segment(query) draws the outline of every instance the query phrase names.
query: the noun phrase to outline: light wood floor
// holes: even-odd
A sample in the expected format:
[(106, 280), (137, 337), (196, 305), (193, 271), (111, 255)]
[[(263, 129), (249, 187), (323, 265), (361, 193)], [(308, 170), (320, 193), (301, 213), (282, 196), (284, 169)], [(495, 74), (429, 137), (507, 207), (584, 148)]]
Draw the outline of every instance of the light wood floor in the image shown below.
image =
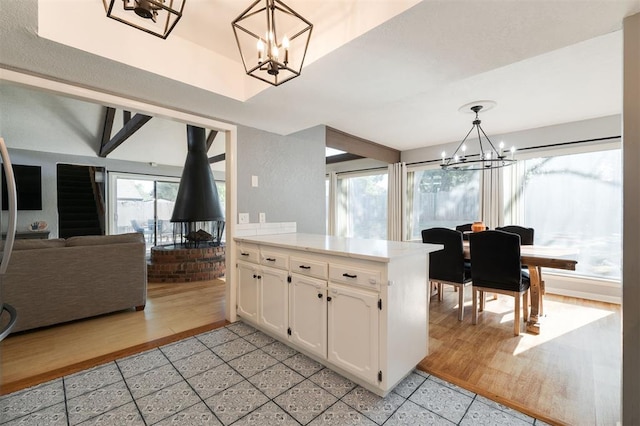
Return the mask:
[(430, 355), (420, 363), (420, 368), (450, 382), (551, 423), (579, 425), (614, 425), (620, 420), (621, 326), (620, 306), (552, 295), (545, 295), (545, 316), (541, 335), (522, 334), (516, 338), (513, 334), (513, 298), (501, 295), (495, 302), (489, 298), (476, 326), (471, 324), (471, 289), (467, 291), (464, 322), (457, 321), (457, 295), (451, 286), (444, 286), (444, 302), (438, 302), (437, 297), (433, 297), (430, 304)]
[[(545, 299), (546, 316), (540, 336), (525, 334), (515, 338), (512, 333), (513, 299), (500, 296), (496, 302), (488, 300), (478, 326), (471, 325), (470, 295), (467, 299), (464, 322), (457, 322), (457, 295), (446, 285), (444, 302), (432, 299), (430, 309), (430, 355), (419, 364), (421, 369), (477, 393), (553, 424), (594, 425), (615, 425), (619, 419), (621, 358), (620, 349), (621, 318), (619, 306), (549, 295)], [(38, 331), (12, 335), (0, 344), (2, 377), (0, 394), (8, 393), (137, 352), (224, 325), (224, 283), (215, 281), (190, 284), (149, 284), (148, 303), (144, 312), (125, 312)]]
[(224, 325), (225, 281), (215, 280), (181, 284), (148, 284), (148, 297), (144, 311), (126, 311), (29, 332), (18, 333), (10, 336), (0, 343), (0, 394), (5, 394), (135, 353)]

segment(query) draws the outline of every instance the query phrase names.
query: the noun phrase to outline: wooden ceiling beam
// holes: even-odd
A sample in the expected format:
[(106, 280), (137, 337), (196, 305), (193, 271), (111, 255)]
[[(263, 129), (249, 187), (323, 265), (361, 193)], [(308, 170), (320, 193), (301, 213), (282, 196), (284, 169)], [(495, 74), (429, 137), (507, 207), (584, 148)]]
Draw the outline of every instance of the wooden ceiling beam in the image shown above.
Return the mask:
[(399, 162), (401, 151), (355, 136), (346, 133), (330, 127), (326, 127), (326, 146), (344, 151), (350, 154), (354, 154), (361, 157), (373, 159), (385, 162), (391, 164)]
[(131, 118), (115, 136), (105, 143), (104, 136), (99, 155), (101, 157), (105, 157), (113, 151), (151, 119), (153, 117), (138, 113)]
[(216, 136), (217, 136), (218, 132), (217, 130), (210, 130), (210, 131), (207, 137), (206, 143), (207, 151), (210, 149)]
[(219, 162), (225, 161), (226, 160), (226, 156), (223, 152), (223, 154), (221, 154), (211, 157), (208, 158), (209, 164), (213, 164)]

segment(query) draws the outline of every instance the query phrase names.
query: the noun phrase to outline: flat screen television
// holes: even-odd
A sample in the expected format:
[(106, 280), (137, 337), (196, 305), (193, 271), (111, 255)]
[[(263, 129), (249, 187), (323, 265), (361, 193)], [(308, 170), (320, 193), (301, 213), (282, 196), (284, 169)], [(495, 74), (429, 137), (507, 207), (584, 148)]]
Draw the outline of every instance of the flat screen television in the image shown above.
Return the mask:
[[(42, 210), (42, 189), (41, 166), (19, 165), (14, 164), (13, 169), (16, 183), (17, 201), (17, 210)], [(7, 192), (5, 171), (2, 168), (2, 210), (8, 210), (8, 197)]]

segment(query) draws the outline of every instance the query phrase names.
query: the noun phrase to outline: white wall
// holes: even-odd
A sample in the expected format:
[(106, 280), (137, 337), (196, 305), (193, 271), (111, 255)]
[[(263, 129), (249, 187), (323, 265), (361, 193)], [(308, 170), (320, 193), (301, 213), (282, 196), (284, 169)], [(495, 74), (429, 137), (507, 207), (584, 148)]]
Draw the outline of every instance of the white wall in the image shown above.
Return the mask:
[(640, 13), (624, 19), (623, 27), (624, 39), (624, 70), (623, 143), (624, 167), (623, 272), (622, 347), (622, 425), (640, 425), (640, 405), (638, 399), (640, 392), (640, 313), (640, 159), (640, 54)]

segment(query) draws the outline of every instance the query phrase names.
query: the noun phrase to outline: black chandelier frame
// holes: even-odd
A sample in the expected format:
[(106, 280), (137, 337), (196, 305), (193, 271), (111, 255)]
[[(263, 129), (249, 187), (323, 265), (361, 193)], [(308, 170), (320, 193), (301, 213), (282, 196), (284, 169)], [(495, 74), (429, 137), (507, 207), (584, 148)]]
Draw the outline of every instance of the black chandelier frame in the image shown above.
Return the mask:
[[(496, 169), (512, 165), (517, 161), (513, 158), (514, 148), (510, 149), (511, 158), (507, 158), (502, 148), (498, 149), (494, 145), (481, 126), (481, 121), (479, 118), (479, 112), (483, 109), (483, 105), (474, 105), (470, 107), (471, 111), (475, 113), (475, 118), (472, 123), (472, 127), (458, 146), (452, 156), (446, 159), (443, 152), (441, 168), (445, 170), (452, 169), (458, 171), (475, 171), (479, 170)], [(480, 154), (470, 155), (466, 155), (464, 149), (465, 143), (475, 128), (480, 149)], [(482, 140), (482, 135), (486, 139), (489, 149), (485, 151)]]
[[(245, 70), (246, 74), (272, 85), (277, 86), (300, 75), (307, 51), (313, 26), (314, 25), (280, 0), (256, 0), (232, 22), (232, 27)], [(283, 45), (283, 37), (277, 37), (284, 32), (278, 26), (279, 16), (300, 21), (304, 25), (287, 39), (291, 43), (300, 37), (307, 37), (303, 40), (304, 48), (298, 66), (292, 66), (289, 57), (288, 47)], [(245, 35), (255, 40), (254, 46), (262, 42), (266, 46), (265, 59), (260, 58), (257, 53), (246, 46), (244, 52), (240, 35)], [(258, 35), (260, 31), (248, 27), (248, 20), (259, 14), (265, 14), (266, 22), (266, 35)], [(276, 56), (272, 51), (272, 46), (285, 53)], [(254, 61), (249, 59), (253, 54), (259, 58)], [(271, 44), (271, 36), (275, 42)], [(264, 6), (258, 7), (261, 2)]]

